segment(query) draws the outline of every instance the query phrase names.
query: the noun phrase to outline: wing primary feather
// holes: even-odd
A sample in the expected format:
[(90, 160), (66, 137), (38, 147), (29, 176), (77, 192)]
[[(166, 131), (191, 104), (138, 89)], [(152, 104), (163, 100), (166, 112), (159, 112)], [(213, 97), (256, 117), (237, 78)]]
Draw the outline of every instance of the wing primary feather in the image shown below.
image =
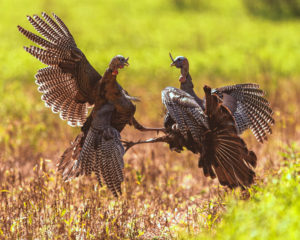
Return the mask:
[[(37, 90), (43, 93), (42, 98), (46, 106), (51, 108), (54, 113), (59, 113), (62, 119), (67, 121), (70, 126), (82, 126), (86, 119), (88, 111), (87, 108), (95, 103), (95, 99), (94, 90), (102, 77), (89, 63), (85, 56), (77, 47), (71, 33), (64, 23), (57, 15), (53, 14), (53, 20), (50, 16), (43, 12), (43, 19), (37, 15), (27, 16), (29, 22), (44, 38), (41, 37), (19, 26), (18, 29), (24, 36), (39, 46), (24, 47), (25, 51), (32, 55), (43, 63), (50, 66), (39, 70), (36, 76), (36, 82), (39, 86)], [(74, 102), (79, 105), (74, 107)], [(60, 94), (66, 96), (61, 98)]]

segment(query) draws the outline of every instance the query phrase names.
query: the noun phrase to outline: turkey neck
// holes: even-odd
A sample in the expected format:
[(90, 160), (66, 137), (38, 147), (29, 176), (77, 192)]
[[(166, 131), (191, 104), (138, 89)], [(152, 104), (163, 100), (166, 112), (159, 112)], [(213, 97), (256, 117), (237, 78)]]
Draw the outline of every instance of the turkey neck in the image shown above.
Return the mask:
[(109, 68), (107, 68), (107, 69), (102, 77), (98, 86), (97, 94), (96, 98), (97, 100), (95, 106), (97, 109), (101, 107), (101, 105), (107, 102), (112, 102), (119, 97), (120, 97), (120, 93), (119, 86), (116, 80), (116, 75), (111, 74), (114, 72)]
[[(196, 102), (200, 105), (202, 109), (204, 109), (204, 105), (203, 100), (198, 97), (194, 91), (194, 85), (193, 85), (191, 76), (188, 71), (186, 74), (186, 80), (185, 82), (181, 82), (180, 87), (180, 89), (186, 92), (195, 98)], [(184, 73), (185, 75), (184, 71), (181, 71), (182, 76)]]
[(118, 75), (113, 75), (113, 70), (112, 70), (109, 68), (108, 67), (104, 74), (102, 79), (101, 80), (103, 87), (109, 91), (115, 89), (113, 88), (117, 88), (117, 84), (116, 77)]

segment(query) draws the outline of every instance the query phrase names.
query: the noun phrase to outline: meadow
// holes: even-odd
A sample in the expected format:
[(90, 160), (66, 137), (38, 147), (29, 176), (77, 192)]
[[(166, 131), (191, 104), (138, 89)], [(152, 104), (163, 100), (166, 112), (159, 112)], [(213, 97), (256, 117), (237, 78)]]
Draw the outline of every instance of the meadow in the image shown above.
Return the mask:
[[(265, 7), (261, 0), (256, 0), (258, 8), (254, 11), (250, 1), (242, 0), (205, 1), (201, 0), (148, 0), (140, 1), (118, 0), (107, 1), (27, 0), (2, 0), (0, 4), (0, 65), (0, 239), (222, 239), (300, 239), (299, 177), (300, 165), (300, 122), (299, 118), (300, 90), (300, 18), (287, 8), (276, 10)], [(65, 183), (55, 171), (58, 158), (80, 130), (69, 126), (44, 106), (34, 82), (34, 76), (38, 69), (45, 67), (21, 48), (32, 44), (17, 31), (17, 24), (33, 31), (25, 16), (43, 12), (54, 12), (63, 19), (73, 35), (78, 46), (85, 54), (91, 63), (100, 73), (104, 72), (111, 58), (118, 54), (129, 56), (130, 67), (120, 71), (118, 81), (131, 95), (141, 97), (141, 102), (137, 104), (136, 118), (142, 123), (149, 126), (162, 126), (164, 113), (159, 92), (167, 86), (179, 87), (179, 71), (170, 67), (169, 53), (187, 56), (190, 62), (190, 70), (198, 95), (203, 96), (202, 88), (205, 84), (215, 87), (239, 83), (257, 82), (265, 91), (273, 109), (276, 123), (267, 143), (259, 144), (249, 130), (242, 135), (250, 149), (254, 150), (258, 156), (257, 177), (255, 184), (244, 192), (239, 189), (232, 191), (220, 186), (217, 181), (205, 178), (197, 166), (197, 156), (185, 151), (181, 154), (170, 152), (167, 145), (161, 144), (136, 146), (125, 154), (125, 181), (122, 186), (124, 195), (117, 199), (104, 187), (100, 188), (95, 177), (84, 177)], [(129, 127), (122, 134), (122, 138), (131, 140), (152, 137), (153, 133), (142, 134)], [(273, 0), (273, 2), (294, 2), (298, 1)]]

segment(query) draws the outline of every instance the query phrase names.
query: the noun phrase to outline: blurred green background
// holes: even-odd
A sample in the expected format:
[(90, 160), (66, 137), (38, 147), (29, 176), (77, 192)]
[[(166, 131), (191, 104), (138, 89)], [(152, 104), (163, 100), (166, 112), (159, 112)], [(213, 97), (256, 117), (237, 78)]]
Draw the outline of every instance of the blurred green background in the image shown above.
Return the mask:
[(299, 66), (300, 58), (300, 23), (298, 17), (300, 1), (292, 0), (225, 0), (221, 1), (187, 0), (169, 0), (163, 1), (155, 0), (135, 1), (123, 0), (101, 1), (85, 1), (47, 0), (43, 1), (25, 0), (15, 0), (9, 1), (1, 0), (0, 5), (1, 12), (0, 19), (0, 63), (0, 100), (0, 147), (5, 148), (3, 155), (25, 158), (33, 154), (40, 155), (48, 151), (50, 155), (58, 150), (57, 143), (58, 139), (66, 140), (72, 138), (74, 129), (70, 128), (48, 109), (40, 99), (41, 94), (36, 91), (34, 76), (38, 69), (45, 66), (25, 52), (22, 47), (33, 44), (19, 33), (16, 26), (20, 25), (34, 32), (33, 28), (26, 19), (26, 15), (39, 14), (43, 11), (49, 13), (54, 12), (63, 19), (73, 35), (79, 48), (83, 51), (94, 67), (102, 74), (113, 56), (119, 54), (130, 57), (130, 67), (120, 72), (118, 79), (123, 87), (129, 91), (131, 95), (141, 97), (142, 103), (137, 106), (137, 115), (145, 124), (161, 124), (163, 112), (159, 92), (166, 86), (178, 86), (179, 71), (170, 68), (169, 51), (175, 56), (183, 55), (189, 58), (190, 70), (198, 93), (202, 96), (202, 86), (206, 84), (217, 87), (227, 84), (253, 82), (261, 85), (275, 110), (276, 116), (286, 116), (286, 121), (276, 124), (289, 125), (286, 129), (290, 134), (289, 138), (296, 139), (299, 131), (297, 123), (300, 84), (299, 80), (300, 70)]

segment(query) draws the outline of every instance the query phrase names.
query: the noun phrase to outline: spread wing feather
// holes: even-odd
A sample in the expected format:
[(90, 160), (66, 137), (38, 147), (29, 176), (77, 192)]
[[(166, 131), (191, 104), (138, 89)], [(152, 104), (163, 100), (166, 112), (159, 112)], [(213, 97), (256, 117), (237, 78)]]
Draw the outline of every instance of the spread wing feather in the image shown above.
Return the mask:
[(239, 84), (235, 85), (227, 86), (211, 90), (213, 93), (217, 93), (219, 97), (223, 99), (223, 104), (230, 109), (235, 119), (237, 126), (238, 134), (240, 134), (247, 129), (250, 128), (258, 141), (262, 142), (267, 139), (267, 135), (272, 133), (271, 127), (275, 122), (272, 116), (273, 112), (268, 101), (264, 97), (264, 93), (257, 84)]
[(125, 152), (120, 140), (120, 136), (119, 132), (115, 129), (113, 129), (113, 138), (109, 139), (105, 139), (103, 136), (100, 143), (97, 147), (97, 155), (96, 159), (97, 161), (94, 167), (98, 180), (100, 177), (99, 173), (100, 173), (106, 184), (115, 196), (118, 196), (118, 194), (122, 194), (121, 188), (121, 184), (124, 180), (123, 171), (124, 164), (123, 160), (123, 156)]
[(89, 175), (93, 172), (95, 172), (98, 181), (100, 185), (104, 182), (111, 191), (116, 197), (122, 194), (121, 188), (121, 184), (124, 180), (123, 171), (124, 165), (123, 156), (125, 153), (123, 146), (120, 139), (120, 133), (110, 125), (112, 113), (114, 109), (114, 105), (106, 104), (100, 110), (93, 112), (86, 122), (80, 133), (75, 140), (62, 156), (58, 165), (58, 169), (62, 174), (65, 181), (81, 175)]
[(191, 95), (179, 89), (171, 87), (166, 87), (162, 92), (162, 102), (166, 107), (169, 114), (178, 126), (178, 128), (182, 135), (186, 138), (188, 137), (188, 133), (190, 132), (193, 138), (196, 142), (200, 143), (200, 140), (202, 133), (207, 127), (206, 117), (202, 109)]
[[(192, 96), (185, 92), (176, 88), (168, 87), (162, 91), (162, 100), (167, 109), (169, 117), (178, 125), (178, 129), (184, 137), (192, 136), (193, 141), (188, 141), (188, 144), (195, 144), (200, 154), (198, 166), (202, 168), (205, 176), (213, 178), (218, 178), (221, 184), (232, 188), (239, 186), (246, 187), (251, 185), (254, 181), (255, 173), (253, 169), (256, 165), (256, 157), (254, 153), (248, 150), (246, 145), (242, 139), (238, 136), (235, 119), (228, 108), (222, 104), (222, 101), (217, 94), (211, 94), (211, 88), (204, 86), (205, 96), (205, 113)], [(171, 141), (181, 140), (177, 137)]]
[(101, 75), (91, 66), (85, 56), (77, 47), (74, 39), (67, 27), (59, 17), (53, 14), (54, 20), (45, 13), (41, 13), (44, 19), (36, 15), (27, 17), (31, 24), (44, 38), (37, 35), (19, 26), (18, 27), (19, 31), (30, 40), (40, 46), (23, 47), (26, 51), (48, 66), (48, 67), (39, 70), (35, 76), (36, 82), (39, 86), (38, 90), (43, 93), (42, 98), (46, 106), (51, 108), (54, 113), (60, 113), (60, 118), (67, 121), (70, 126), (82, 126), (87, 117), (88, 107), (94, 104), (95, 99), (94, 94), (96, 83), (101, 79)]

